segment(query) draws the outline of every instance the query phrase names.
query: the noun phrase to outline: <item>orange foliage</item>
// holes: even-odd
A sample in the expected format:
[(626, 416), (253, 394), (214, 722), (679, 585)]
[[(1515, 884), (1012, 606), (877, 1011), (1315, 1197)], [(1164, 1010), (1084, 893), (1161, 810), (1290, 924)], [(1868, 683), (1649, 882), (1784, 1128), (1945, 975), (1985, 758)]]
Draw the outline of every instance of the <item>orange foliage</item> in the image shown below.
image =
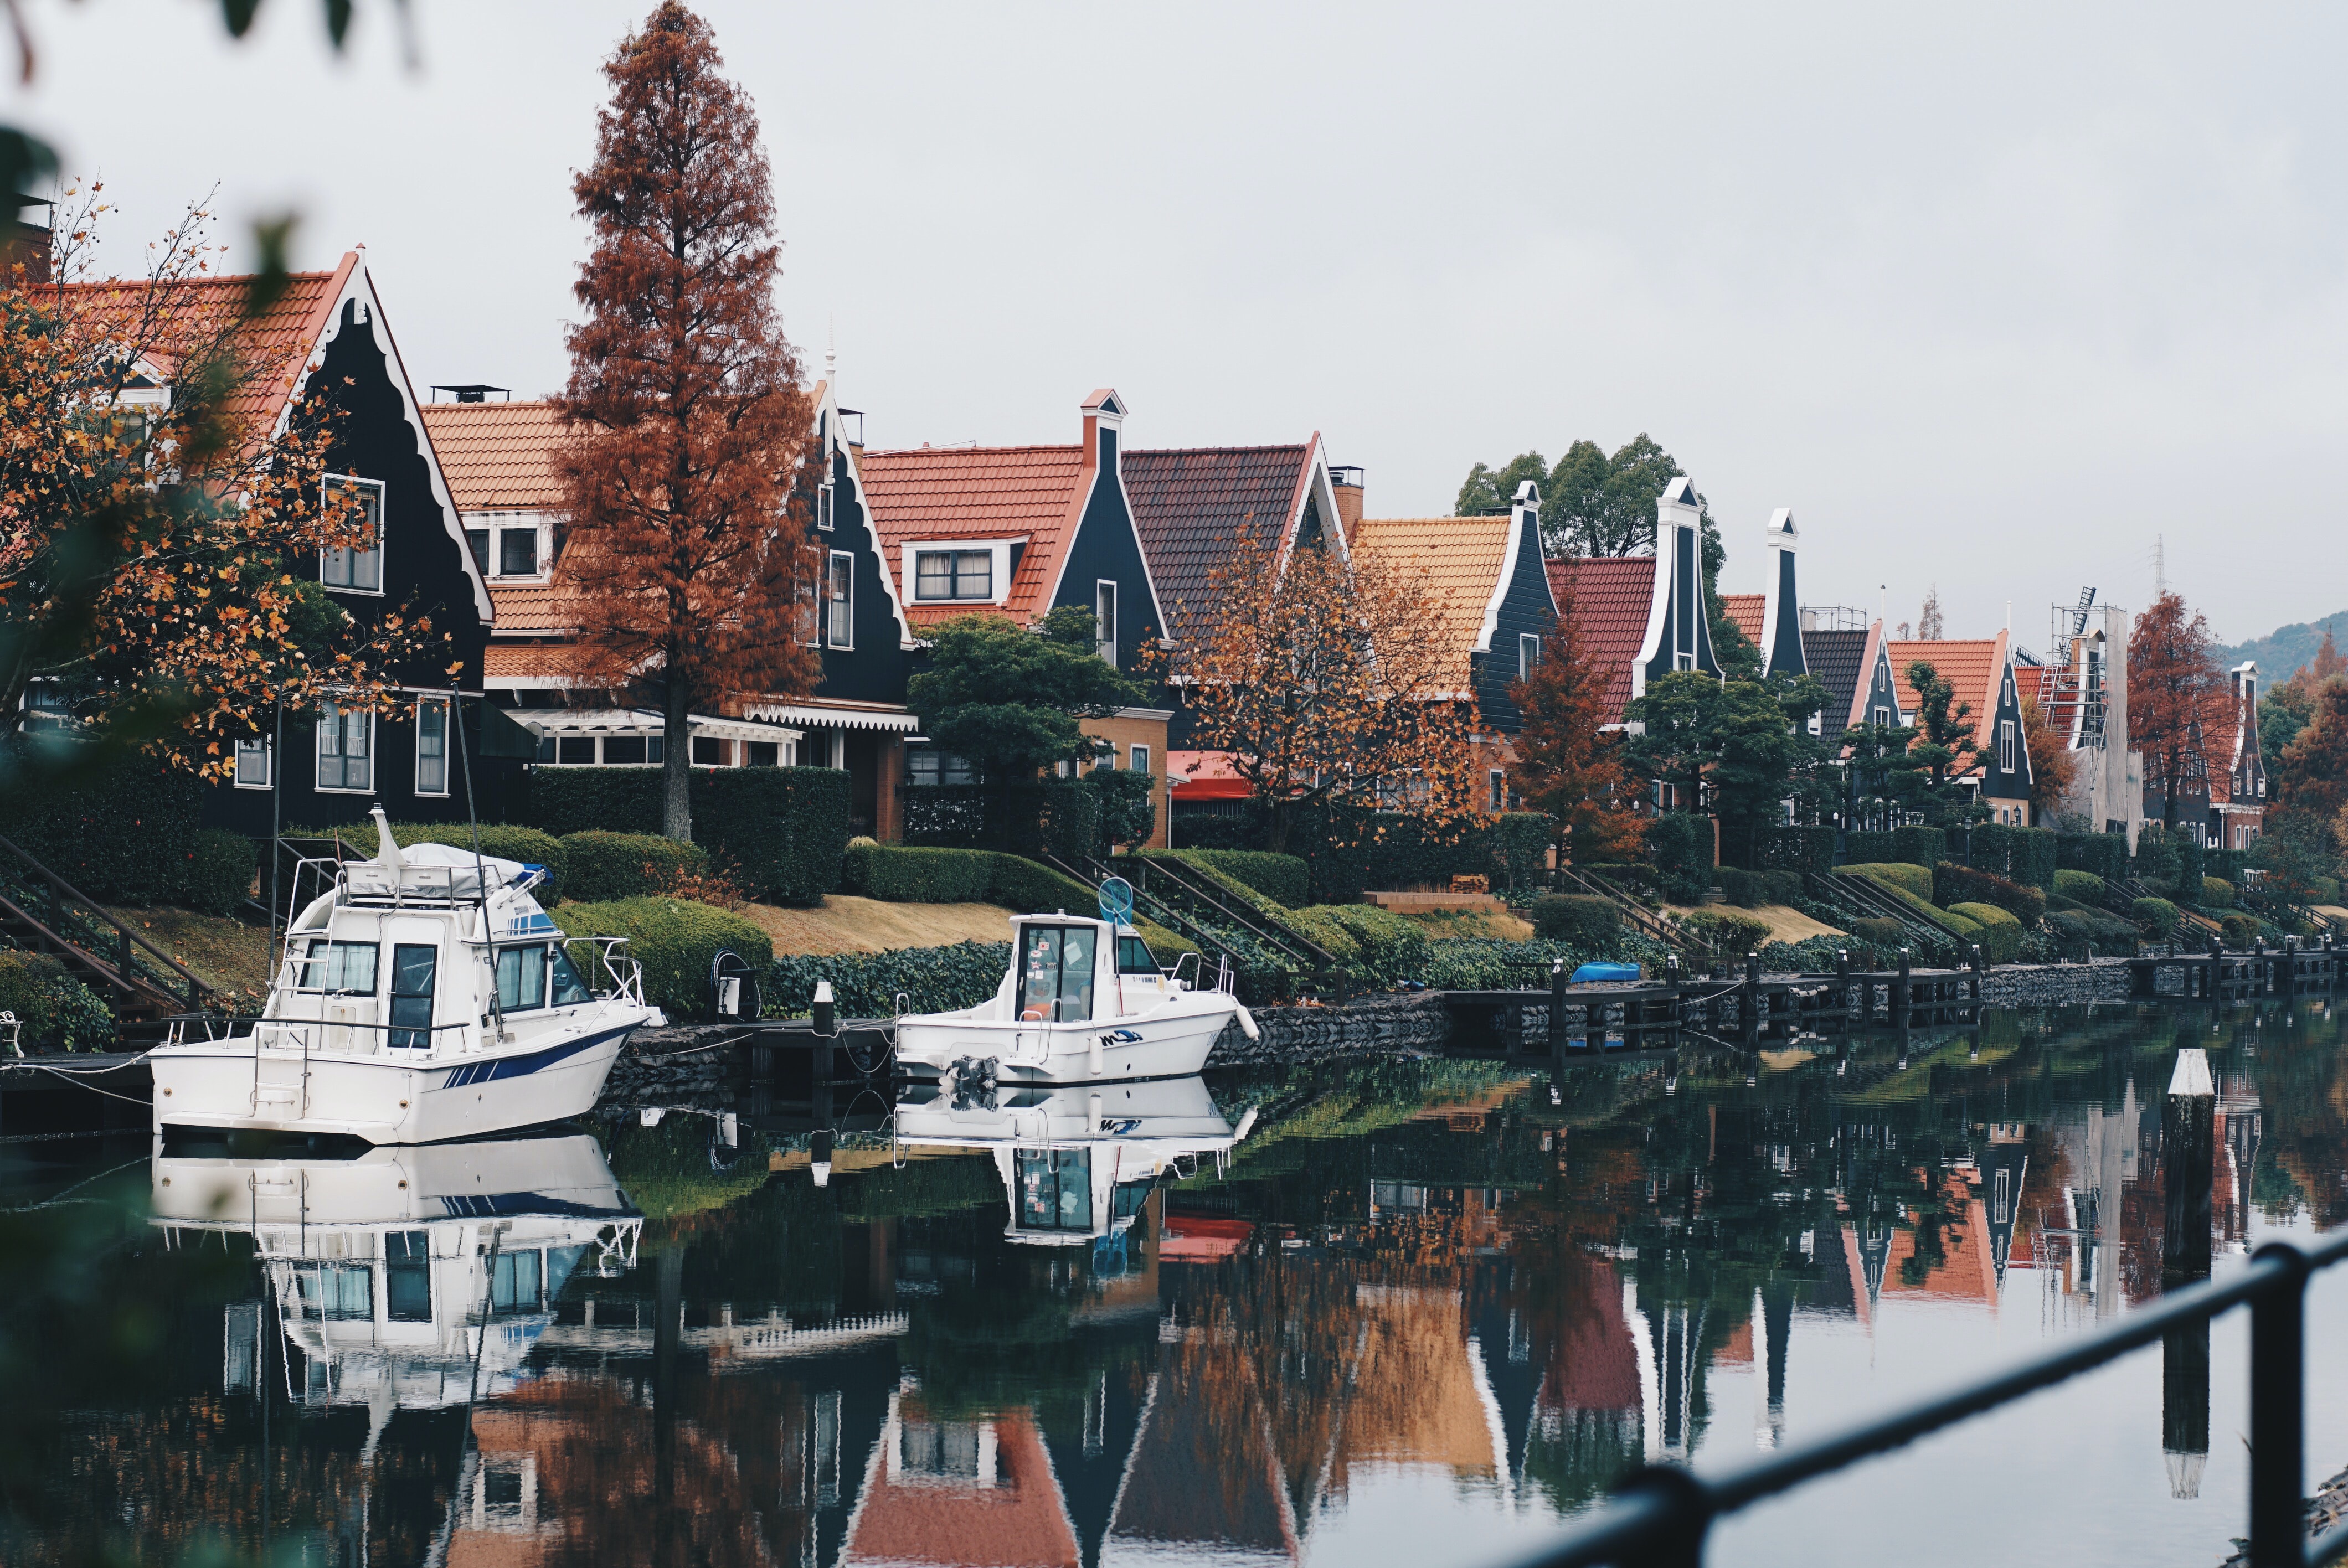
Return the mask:
[(2059, 808), (2074, 784), (2077, 770), (2077, 754), (2068, 745), (2068, 737), (2052, 727), (2034, 696), (2024, 694), (2020, 698), (2024, 742), (2032, 771), (2032, 804), (2041, 815)]
[(2164, 825), (2177, 826), (2183, 794), (2196, 780), (2208, 745), (2230, 731), (2229, 686), (2212, 651), (2213, 641), (2204, 615), (2188, 613), (2181, 596), (2173, 592), (2162, 594), (2137, 618), (2129, 638), (2127, 711), (2130, 745), (2143, 752), (2147, 789), (2165, 796)]
[(1638, 850), (1643, 831), (1642, 819), (1632, 810), (1636, 793), (1623, 767), (1622, 733), (1607, 733), (1610, 671), (1592, 663), (1583, 644), (1569, 593), (1539, 664), (1510, 693), (1523, 715), (1509, 779), (1528, 807), (1555, 818), (1562, 846), (1580, 861), (1627, 858)]

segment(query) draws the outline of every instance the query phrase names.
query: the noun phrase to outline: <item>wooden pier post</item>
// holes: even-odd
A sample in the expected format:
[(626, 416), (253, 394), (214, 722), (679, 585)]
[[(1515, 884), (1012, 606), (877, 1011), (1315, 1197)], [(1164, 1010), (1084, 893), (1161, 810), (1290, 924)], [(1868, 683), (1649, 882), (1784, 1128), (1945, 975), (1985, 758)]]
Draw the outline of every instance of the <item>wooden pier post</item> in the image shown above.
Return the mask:
[(1562, 958), (1553, 958), (1550, 975), (1548, 1026), (1550, 1049), (1553, 1056), (1561, 1059), (1567, 1048), (1568, 1033), (1565, 1018), (1569, 983)]
[(1746, 1042), (1757, 1041), (1760, 1031), (1761, 994), (1759, 964), (1756, 954), (1747, 954), (1746, 960), (1746, 974), (1740, 1003), (1740, 1030)]
[(2214, 1151), (2214, 1087), (2205, 1051), (2198, 1048), (2180, 1049), (2164, 1107), (2160, 1157), (2166, 1206), (2163, 1260), (2164, 1280), (2207, 1278), (2211, 1267), (2211, 1193)]
[(1980, 944), (1970, 944), (1970, 963), (1969, 997), (1977, 1009), (1980, 1002), (1984, 963), (1982, 952)]
[(1892, 999), (1893, 1019), (1904, 1026), (1912, 999), (1911, 971), (1911, 949), (1904, 945), (1900, 950), (1895, 995)]

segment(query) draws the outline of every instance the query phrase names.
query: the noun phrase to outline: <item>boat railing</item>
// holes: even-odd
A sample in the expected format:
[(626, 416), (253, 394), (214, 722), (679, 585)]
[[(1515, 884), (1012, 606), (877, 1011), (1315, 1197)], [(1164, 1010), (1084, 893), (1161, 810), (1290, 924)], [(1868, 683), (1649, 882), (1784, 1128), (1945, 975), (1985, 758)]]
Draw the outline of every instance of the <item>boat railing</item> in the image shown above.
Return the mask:
[(608, 999), (624, 999), (639, 1006), (644, 1005), (642, 961), (633, 955), (618, 951), (631, 940), (625, 937), (592, 936), (567, 938), (566, 944), (583, 944), (595, 948), (595, 965), (611, 982), (610, 989), (602, 994)]
[(1182, 968), (1185, 960), (1192, 963), (1191, 978), (1189, 983), (1191, 989), (1200, 989), (1203, 976), (1203, 957), (1196, 948), (1179, 955), (1175, 963), (1166, 973), (1169, 981), (1178, 985), (1182, 983)]
[[(256, 1042), (274, 1049), (315, 1053), (374, 1055), (386, 1049), (431, 1054), (445, 1050), (440, 1035), (477, 1028), (473, 1022), (462, 1021), (424, 1025), (323, 1019), (229, 1018), (204, 1014), (181, 1014), (161, 1020), (167, 1026), (166, 1045)], [(432, 1037), (428, 1044), (413, 1045), (387, 1040), (381, 1046), (348, 1039), (348, 1034)], [(312, 1038), (306, 1031), (346, 1031), (342, 1042)], [(201, 1034), (191, 1037), (191, 1026), (201, 1028)]]

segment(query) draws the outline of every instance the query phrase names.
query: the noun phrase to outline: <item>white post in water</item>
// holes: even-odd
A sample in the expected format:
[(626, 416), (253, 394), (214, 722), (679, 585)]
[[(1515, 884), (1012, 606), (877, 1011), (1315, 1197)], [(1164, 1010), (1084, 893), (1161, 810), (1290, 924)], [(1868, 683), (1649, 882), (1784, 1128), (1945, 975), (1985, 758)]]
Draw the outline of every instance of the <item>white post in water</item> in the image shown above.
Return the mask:
[(2211, 1190), (2214, 1152), (2214, 1086), (2205, 1051), (2198, 1047), (2179, 1050), (2164, 1108), (2160, 1159), (2166, 1204), (2163, 1267), (2165, 1280), (2206, 1279), (2211, 1267)]

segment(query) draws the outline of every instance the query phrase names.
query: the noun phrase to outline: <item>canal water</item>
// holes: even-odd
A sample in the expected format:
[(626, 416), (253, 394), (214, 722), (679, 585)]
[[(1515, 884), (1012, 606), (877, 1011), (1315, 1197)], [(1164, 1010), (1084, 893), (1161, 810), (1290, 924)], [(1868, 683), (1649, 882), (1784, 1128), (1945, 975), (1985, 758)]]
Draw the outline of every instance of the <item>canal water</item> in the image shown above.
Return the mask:
[[(84, 1139), (0, 1143), (0, 1562), (422, 1563), (1477, 1564), (1529, 1550), (1643, 1460), (1718, 1462), (1802, 1439), (2123, 1314), (2162, 1288), (2161, 1106), (2179, 1047), (2207, 1050), (2219, 1091), (2213, 1238), (2221, 1276), (2263, 1239), (2327, 1229), (2348, 1209), (2348, 1066), (2336, 1014), (2306, 1001), (2211, 1013), (2121, 1008), (1993, 1017), (1979, 1027), (1548, 1070), (1495, 1060), (1395, 1060), (963, 1103), (911, 1096), (891, 1139), (843, 1139), (819, 1172), (807, 1144), (685, 1108), (611, 1117), (559, 1136), (348, 1156)], [(2246, 1334), (2240, 1317), (1726, 1522), (1713, 1538), (1720, 1563), (2220, 1563), (2244, 1529)], [(2348, 1290), (2325, 1280), (2310, 1296), (2310, 1488), (2348, 1462)]]

